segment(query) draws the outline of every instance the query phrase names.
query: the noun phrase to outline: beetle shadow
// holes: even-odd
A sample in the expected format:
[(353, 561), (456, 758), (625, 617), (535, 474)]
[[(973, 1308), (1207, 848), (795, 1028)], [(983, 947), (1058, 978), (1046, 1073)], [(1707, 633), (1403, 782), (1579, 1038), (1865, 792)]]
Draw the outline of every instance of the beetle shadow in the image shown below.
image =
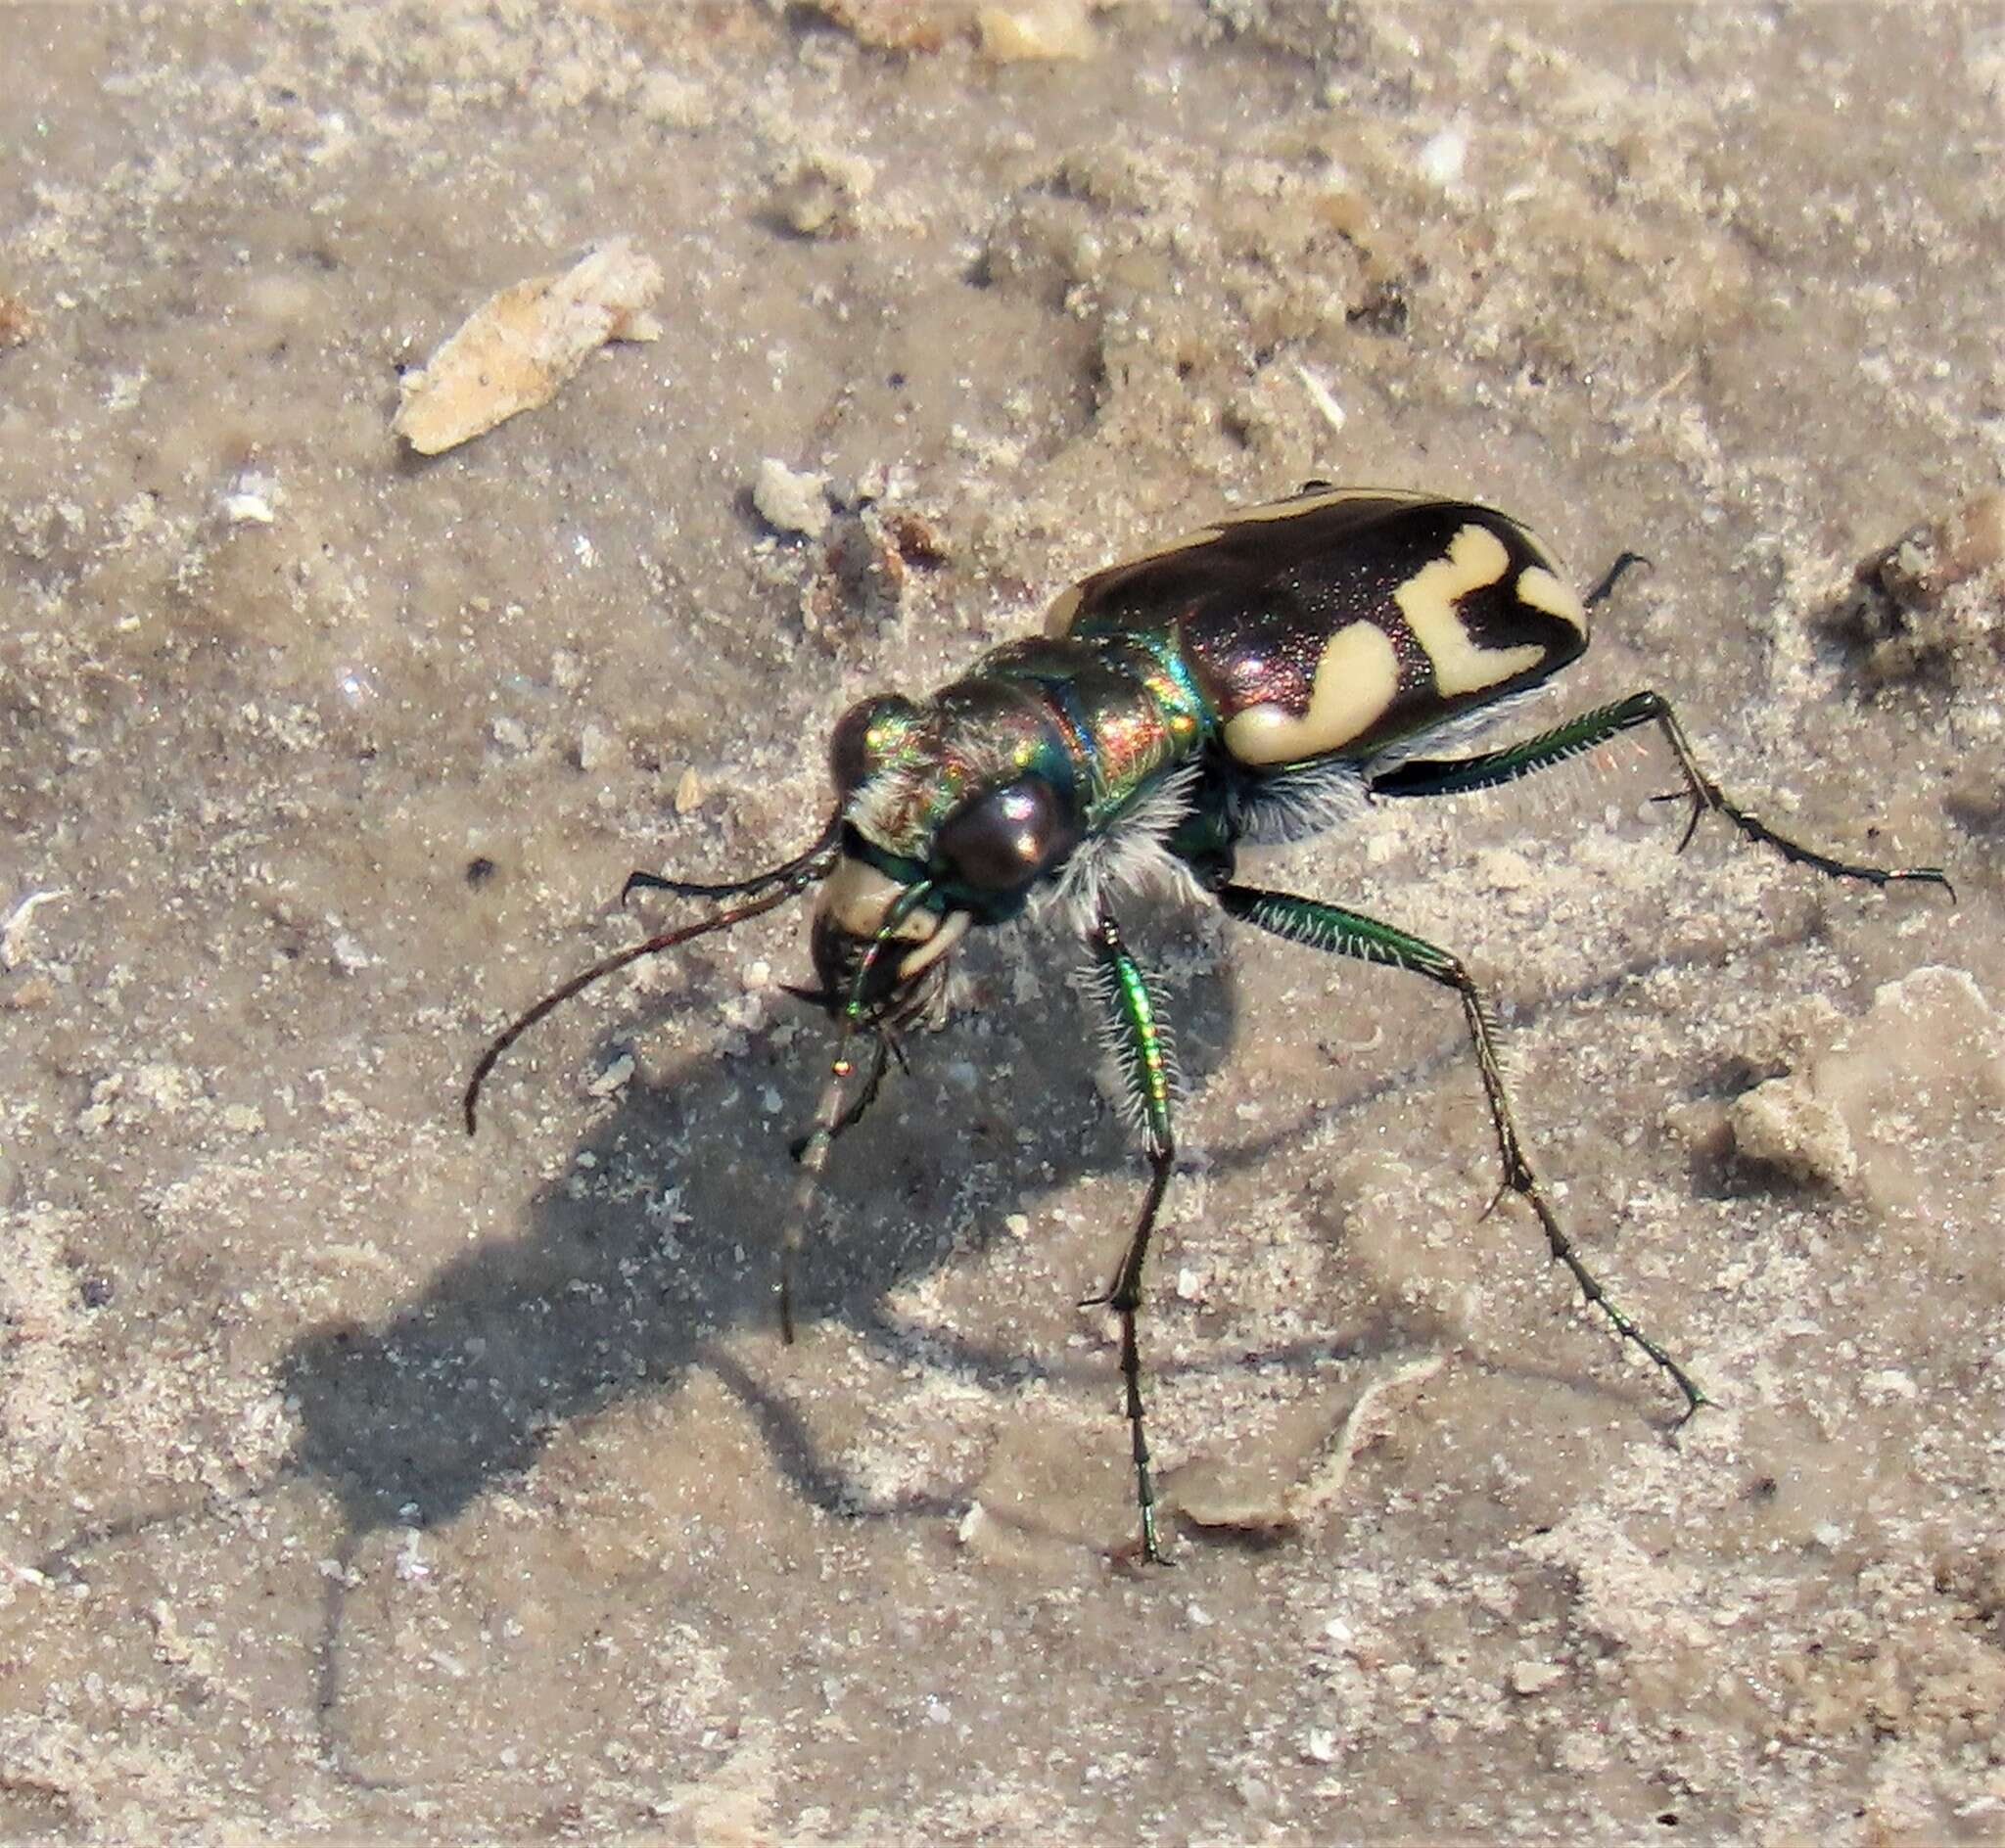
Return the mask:
[[(524, 1233), (468, 1250), (385, 1317), (321, 1323), (294, 1340), (276, 1369), (299, 1434), (283, 1465), (245, 1501), (307, 1480), (335, 1501), (337, 1528), (317, 1656), (323, 1751), (345, 1779), (369, 1784), (343, 1733), (341, 1631), (352, 1567), (376, 1533), (439, 1526), (533, 1467), (552, 1436), (637, 1394), (671, 1393), (701, 1369), (744, 1407), (783, 1480), (810, 1504), (850, 1520), (949, 1517), (965, 1509), (973, 1485), (947, 1480), (873, 1500), (846, 1477), (790, 1401), (784, 1363), (734, 1338), (775, 1326), (773, 1248), (797, 1196), (787, 1140), (810, 1116), (831, 1046), (826, 1024), (809, 1014), (796, 1032), (762, 1028), (734, 1057), (685, 1059), (664, 1084), (631, 1086), (575, 1149), (563, 1175), (526, 1195)], [(839, 1144), (825, 1185), (825, 1223), (796, 1281), (800, 1321), (840, 1323), (892, 1369), (956, 1367), (974, 1382), (1015, 1395), (1029, 1378), (1117, 1378), (1106, 1352), (1046, 1362), (1011, 1341), (904, 1327), (889, 1303), (900, 1287), (982, 1249), (1041, 1195), (1108, 1175), (1130, 1178), (1139, 1205), (1145, 1176), (1133, 1132), (1088, 1077), (1096, 1060), (1092, 1002), (1068, 992), (1049, 939), (969, 947), (962, 1008), (946, 1032), (913, 1040), (910, 1074), (892, 1073), (883, 1102)], [(1136, 933), (1145, 955), (1171, 956), (1187, 977), (1160, 992), (1191, 1085), (1251, 1059), (1231, 946), (1146, 919)], [(571, 1090), (599, 1064), (579, 1036), (546, 1031), (530, 1061), (505, 1062), (486, 1099), (483, 1151), (502, 1177), (522, 1170), (504, 1127), (537, 1084)], [(1345, 1351), (1411, 1344), (1412, 1320), (1381, 1328), (1369, 1314), (1337, 1335), (1254, 1350), (1236, 1342), (1214, 1362), (1146, 1363), (1149, 1385), (1250, 1361), (1306, 1365)], [(1469, 1056), (1450, 1019), (1426, 1054), (1345, 1075), (1318, 1114), (1345, 1115)], [(1298, 1147), (1305, 1124), (1271, 1125), (1209, 1153), (1213, 1173), (1259, 1167)], [(97, 1526), (47, 1556), (47, 1570), (103, 1542), (218, 1511), (213, 1502)], [(619, 1020), (612, 1041), (640, 1037), (656, 1019), (688, 1004), (686, 989)], [(993, 1171), (994, 1194), (971, 1211), (963, 1185), (974, 1165)], [(1130, 1221), (1125, 1200), (1105, 1227), (1110, 1260)], [(1272, 1015), (1245, 995), (1254, 1025)]]
[[(565, 1174), (530, 1195), (522, 1236), (488, 1240), (436, 1271), (422, 1290), (385, 1318), (324, 1322), (299, 1336), (281, 1357), (275, 1382), (294, 1409), (299, 1437), (267, 1489), (308, 1478), (337, 1499), (347, 1557), (379, 1529), (434, 1526), (451, 1520), (491, 1486), (529, 1470), (553, 1434), (634, 1394), (674, 1391), (693, 1368), (705, 1369), (747, 1409), (783, 1476), (811, 1504), (852, 1519), (952, 1513), (966, 1502), (954, 1485), (894, 1501), (867, 1501), (829, 1464), (778, 1383), (763, 1382), (723, 1338), (776, 1325), (774, 1249), (796, 1198), (788, 1139), (812, 1113), (832, 1040), (820, 1017), (804, 1013), (795, 1033), (764, 1029), (732, 1059), (690, 1058), (663, 1085), (634, 1086), (576, 1149)], [(971, 1332), (907, 1328), (886, 1304), (900, 1286), (982, 1248), (1043, 1193), (1111, 1175), (1145, 1179), (1134, 1133), (1090, 1079), (1097, 1057), (1092, 1000), (1068, 992), (1051, 939), (1029, 935), (1004, 951), (991, 942), (969, 947), (962, 1003), (945, 1032), (910, 1042), (910, 1073), (892, 1071), (883, 1102), (838, 1144), (824, 1187), (823, 1213), (796, 1280), (800, 1322), (837, 1321), (892, 1367), (954, 1365), (978, 1384), (1014, 1393), (1027, 1379), (1105, 1373), (1106, 1355), (1051, 1363)], [(1313, 1127), (1467, 1067), (1468, 1042), (1446, 1019), (1427, 1053), (1347, 1073), (1310, 1119), (1264, 1126), (1206, 1151), (1214, 1175), (1253, 1170), (1288, 1156)], [(1190, 1086), (1248, 1056), (1230, 937), (1210, 950), (1187, 933), (1176, 957), (1186, 977), (1161, 992)], [(510, 1166), (504, 1120), (526, 1086), (565, 1085), (687, 1001), (684, 990), (622, 1019), (593, 1053), (560, 1033), (545, 1033), (536, 1061), (504, 1061), (486, 1098), (484, 1132), (504, 1174)], [(51, 1566), (103, 1542), (201, 1514), (202, 1507), (145, 1512), (91, 1526), (48, 1553)], [(1529, 1014), (1611, 990), (1635, 971), (1625, 965), (1530, 1005)], [(970, 1213), (960, 1189), (976, 1164), (996, 1174), (996, 1198)], [(1329, 1357), (1338, 1346), (1329, 1338), (1258, 1351), (1270, 1363)], [(1139, 932), (1144, 955), (1174, 939), (1178, 927), (1156, 916)], [(1110, 1262), (1129, 1221), (1123, 1204), (1105, 1227)], [(1205, 1364), (1148, 1363), (1152, 1383)], [(1081, 1294), (1105, 1280), (1083, 1274)]]
[[(325, 1321), (301, 1333), (279, 1357), (272, 1381), (296, 1419), (296, 1442), (262, 1482), (90, 1522), (41, 1553), (39, 1570), (67, 1578), (100, 1548), (229, 1514), (307, 1483), (334, 1502), (315, 1662), (315, 1720), (325, 1764), (357, 1788), (401, 1788), (366, 1771), (345, 1733), (343, 1631), (350, 1593), (374, 1535), (438, 1527), (531, 1469), (554, 1435), (637, 1394), (671, 1393), (701, 1368), (746, 1409), (780, 1475), (808, 1503), (852, 1521), (961, 1513), (972, 1490), (957, 1482), (872, 1499), (844, 1476), (787, 1397), (783, 1363), (767, 1369), (733, 1336), (776, 1326), (776, 1246), (798, 1191), (788, 1138), (812, 1116), (833, 1041), (825, 1022), (809, 1016), (804, 1031), (763, 1027), (734, 1057), (688, 1059), (662, 1085), (635, 1085), (575, 1149), (564, 1173), (530, 1195), (521, 1236), (487, 1240), (435, 1271), (419, 1292), (383, 1317)], [(878, 1106), (840, 1141), (822, 1188), (821, 1231), (796, 1276), (796, 1321), (841, 1323), (895, 1369), (956, 1367), (975, 1382), (1017, 1393), (1028, 1379), (1115, 1374), (1105, 1354), (1049, 1363), (998, 1344), (903, 1326), (886, 1301), (900, 1285), (980, 1250), (1037, 1194), (1104, 1173), (1131, 1175), (1139, 1203), (1145, 1183), (1134, 1132), (1089, 1081), (1096, 1056), (1092, 1002), (1068, 992), (1050, 941), (1035, 936), (1002, 953), (987, 943), (970, 951), (956, 1020), (910, 1045), (910, 1073), (892, 1072)], [(485, 1096), (482, 1127), (498, 1172), (515, 1171), (503, 1126), (519, 1086), (576, 1083), (652, 1023), (645, 1011), (624, 1016), (593, 1056), (573, 1038), (544, 1035), (539, 1078), (522, 1058), (505, 1064)], [(1163, 992), (1184, 1026), (1187, 1067), (1201, 1083), (1234, 1040), (1236, 976), (1225, 963)], [(971, 1208), (965, 1179), (972, 1164), (994, 1165), (997, 1196)], [(687, 1004), (687, 992), (655, 1003), (656, 1019)]]
[[(725, 1337), (776, 1327), (776, 1247), (798, 1188), (787, 1143), (814, 1111), (833, 1038), (820, 1016), (804, 1012), (790, 1033), (783, 1014), (729, 1060), (691, 1058), (663, 1084), (634, 1086), (575, 1151), (566, 1172), (531, 1197), (521, 1237), (488, 1241), (436, 1272), (423, 1291), (384, 1321), (325, 1323), (301, 1337), (282, 1360), (279, 1382), (300, 1422), (287, 1471), (318, 1480), (338, 1498), (350, 1544), (383, 1527), (427, 1527), (452, 1519), (489, 1487), (530, 1469), (553, 1433), (634, 1394), (675, 1390), (692, 1369), (706, 1370), (748, 1410), (783, 1477), (812, 1504), (850, 1519), (953, 1513), (966, 1503), (961, 1485), (870, 1502), (829, 1465), (778, 1381), (763, 1381)], [(951, 1366), (992, 1390), (1017, 1392), (1027, 1379), (1108, 1373), (1106, 1355), (1050, 1363), (969, 1331), (908, 1328), (886, 1305), (902, 1285), (982, 1250), (1042, 1193), (1114, 1174), (1132, 1177), (1139, 1205), (1145, 1176), (1135, 1133), (1090, 1077), (1099, 1057), (1092, 998), (1069, 992), (1050, 938), (1035, 934), (963, 951), (961, 1001), (946, 1030), (909, 1042), (909, 1072), (891, 1071), (881, 1102), (837, 1144), (794, 1287), (799, 1322), (837, 1322), (893, 1369)], [(1230, 937), (1208, 939), (1165, 913), (1142, 918), (1144, 954), (1174, 941), (1181, 979), (1159, 986), (1189, 1086), (1247, 1057), (1240, 995)], [(622, 1019), (593, 1054), (555, 1034), (540, 1048), (540, 1076), (505, 1061), (484, 1102), (485, 1134), (500, 1131), (522, 1086), (568, 1084), (686, 1002), (686, 991)], [(1351, 1063), (1312, 1117), (1324, 1123), (1469, 1066), (1468, 1041), (1446, 1010), (1428, 1050), (1367, 1071)], [(1240, 1134), (1203, 1157), (1214, 1175), (1259, 1169), (1295, 1149), (1314, 1124), (1298, 1120)], [(1327, 1358), (1344, 1344), (1329, 1338), (1258, 1351), (1273, 1363)], [(1530, 1014), (1614, 988), (1630, 972), (1620, 969), (1530, 1005)], [(996, 1196), (971, 1211), (962, 1188), (974, 1168), (994, 1176)], [(1123, 1204), (1105, 1227), (1110, 1264), (1130, 1221)], [(1148, 1366), (1151, 1383), (1167, 1380), (1196, 1364)], [(1388, 1331), (1351, 1326), (1346, 1339), (1372, 1345)], [(1082, 1295), (1105, 1279), (1081, 1275)]]
[[(513, 1240), (490, 1240), (436, 1271), (422, 1292), (383, 1321), (323, 1323), (293, 1343), (278, 1370), (301, 1432), (286, 1471), (317, 1479), (337, 1497), (351, 1546), (378, 1527), (429, 1527), (451, 1519), (491, 1485), (529, 1469), (552, 1433), (635, 1393), (675, 1389), (693, 1367), (706, 1369), (748, 1408), (783, 1475), (814, 1504), (854, 1518), (946, 1512), (943, 1494), (867, 1502), (822, 1461), (804, 1423), (722, 1343), (738, 1329), (776, 1327), (776, 1243), (797, 1197), (788, 1138), (812, 1116), (832, 1040), (817, 1016), (797, 1034), (761, 1030), (738, 1058), (689, 1061), (665, 1085), (633, 1086), (528, 1206), (528, 1231)], [(837, 1321), (896, 1364), (949, 1363), (999, 1388), (1053, 1371), (1013, 1348), (904, 1329), (883, 1306), (897, 1287), (980, 1248), (1038, 1191), (1112, 1172), (1144, 1178), (1134, 1135), (1088, 1078), (1097, 1055), (1090, 1004), (1041, 970), (1038, 1007), (1012, 1002), (1023, 974), (993, 954), (976, 952), (965, 1004), (945, 1031), (910, 1042), (910, 1072), (892, 1071), (876, 1108), (839, 1142), (824, 1180), (818, 1221), (794, 1282), (799, 1322)], [(1232, 970), (1224, 966), (1173, 991), (1189, 1076), (1200, 1083), (1230, 1046), (1236, 1010)], [(498, 1128), (525, 1074), (504, 1064), (484, 1102), (485, 1132)], [(970, 1213), (961, 1188), (973, 1164), (993, 1168), (1002, 1197)], [(545, 1075), (591, 1068), (589, 1057), (544, 1048)], [(646, 1032), (646, 1016), (621, 1022), (619, 1040)]]

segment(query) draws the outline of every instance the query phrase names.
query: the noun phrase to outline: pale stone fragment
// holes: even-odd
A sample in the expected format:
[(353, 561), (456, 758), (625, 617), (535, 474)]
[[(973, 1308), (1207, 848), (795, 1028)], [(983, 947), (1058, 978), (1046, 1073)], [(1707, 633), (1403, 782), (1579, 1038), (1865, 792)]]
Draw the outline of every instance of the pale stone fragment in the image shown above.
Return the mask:
[(1041, 61), (1091, 58), (1098, 47), (1084, 0), (1013, 0), (1013, 4), (985, 6), (976, 14), (976, 31), (982, 53), (995, 62)]
[(827, 530), (832, 516), (826, 496), (827, 478), (819, 474), (792, 470), (773, 457), (762, 460), (752, 487), (753, 504), (763, 519), (779, 531), (816, 537)]
[(530, 279), (497, 293), (473, 313), (422, 368), (405, 375), (394, 427), (418, 452), (431, 455), (459, 444), (518, 413), (546, 403), (595, 348), (611, 340), (651, 341), (660, 338), (661, 326), (647, 310), (664, 284), (661, 269), (624, 235), (596, 247), (568, 271)]

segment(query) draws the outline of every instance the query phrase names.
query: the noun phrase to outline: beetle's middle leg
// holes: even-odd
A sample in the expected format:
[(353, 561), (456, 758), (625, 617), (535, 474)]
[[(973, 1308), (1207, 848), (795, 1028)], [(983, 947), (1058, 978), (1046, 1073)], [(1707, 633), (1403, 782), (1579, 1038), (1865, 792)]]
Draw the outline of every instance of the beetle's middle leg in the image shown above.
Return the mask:
[(1085, 1300), (1111, 1309), (1120, 1321), (1121, 1366), (1136, 1475), (1143, 1558), (1154, 1563), (1166, 1563), (1159, 1545), (1151, 1461), (1144, 1431), (1137, 1323), (1143, 1268), (1156, 1217), (1171, 1176), (1175, 1150), (1171, 1114), (1173, 1084), (1168, 1047), (1143, 975), (1128, 949), (1112, 914), (1102, 907), (1091, 931), (1101, 994), (1107, 1013), (1107, 1036), (1121, 1063), (1144, 1137), (1151, 1176), (1139, 1221), (1105, 1293)]
[(1461, 1000), (1493, 1121), (1504, 1172), (1502, 1191), (1514, 1192), (1533, 1211), (1545, 1233), (1551, 1257), (1567, 1268), (1586, 1301), (1607, 1317), (1620, 1338), (1634, 1344), (1670, 1377), (1686, 1400), (1686, 1417), (1708, 1401), (1682, 1366), (1616, 1305), (1574, 1250), (1531, 1166), (1515, 1120), (1498, 1052), (1498, 1028), (1487, 1000), (1459, 958), (1428, 942), (1360, 913), (1319, 901), (1229, 883), (1215, 893), (1225, 912), (1290, 942), (1357, 958), (1387, 963), (1424, 977), (1455, 992)]

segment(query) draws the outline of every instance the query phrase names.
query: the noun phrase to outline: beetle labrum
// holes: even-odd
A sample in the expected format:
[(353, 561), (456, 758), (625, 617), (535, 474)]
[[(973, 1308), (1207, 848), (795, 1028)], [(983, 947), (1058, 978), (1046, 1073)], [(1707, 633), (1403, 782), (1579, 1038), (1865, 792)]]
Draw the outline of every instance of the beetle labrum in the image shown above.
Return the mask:
[(888, 694), (859, 703), (836, 725), (829, 752), (837, 805), (817, 838), (800, 855), (743, 880), (704, 885), (635, 872), (626, 886), (724, 902), (721, 909), (613, 954), (545, 996), (489, 1044), (462, 1099), (470, 1134), (483, 1081), (520, 1033), (604, 974), (765, 912), (816, 886), (810, 935), (818, 1002), (837, 1022), (837, 1046), (812, 1130), (800, 1145), (801, 1190), (782, 1235), (777, 1286), (782, 1331), (791, 1340), (793, 1265), (830, 1146), (875, 1098), (901, 1029), (943, 1014), (948, 959), (966, 932), (1054, 905), (1090, 946), (1106, 1037), (1120, 1062), (1149, 1167), (1142, 1212), (1100, 1303), (1116, 1317), (1144, 1558), (1161, 1558), (1137, 1330), (1145, 1256), (1174, 1164), (1174, 1082), (1164, 1026), (1113, 909), (1121, 890), (1154, 882), (1287, 941), (1422, 975), (1459, 996), (1489, 1107), (1507, 1191), (1523, 1201), (1588, 1302), (1675, 1383), (1690, 1415), (1704, 1397), (1678, 1362), (1611, 1301), (1569, 1242), (1524, 1149), (1505, 1086), (1494, 1015), (1459, 957), (1417, 936), (1338, 904), (1238, 882), (1238, 846), (1305, 838), (1353, 819), (1375, 800), (1444, 796), (1506, 784), (1646, 725), (1658, 728), (1682, 774), (1692, 808), (1681, 849), (1708, 810), (1795, 862), (1839, 879), (1949, 883), (1935, 867), (1881, 868), (1839, 860), (1782, 836), (1729, 800), (1701, 767), (1672, 710), (1655, 691), (1638, 692), (1503, 748), (1446, 757), (1584, 651), (1589, 617), (1631, 554), (1583, 600), (1537, 539), (1512, 517), (1463, 500), (1310, 484), (1292, 497), (1236, 512), (1175, 543), (1088, 577), (1052, 604), (1044, 635), (1003, 644), (923, 701)]

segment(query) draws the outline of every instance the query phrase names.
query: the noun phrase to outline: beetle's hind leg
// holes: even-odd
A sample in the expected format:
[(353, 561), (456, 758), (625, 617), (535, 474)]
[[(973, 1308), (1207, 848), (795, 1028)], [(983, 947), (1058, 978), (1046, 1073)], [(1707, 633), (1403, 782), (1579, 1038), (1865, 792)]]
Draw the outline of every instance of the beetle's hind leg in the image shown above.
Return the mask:
[(1670, 1378), (1685, 1399), (1687, 1418), (1708, 1400), (1680, 1364), (1614, 1303), (1572, 1247), (1529, 1161), (1514, 1117), (1498, 1050), (1496, 1022), (1485, 997), (1459, 958), (1430, 943), (1367, 916), (1328, 902), (1229, 883), (1218, 889), (1217, 900), (1228, 914), (1293, 943), (1366, 960), (1383, 962), (1426, 978), (1455, 992), (1461, 1000), (1493, 1121), (1503, 1168), (1502, 1188), (1522, 1198), (1543, 1228), (1551, 1257), (1568, 1270), (1586, 1301), (1606, 1317), (1620, 1338), (1638, 1347)]
[(1626, 731), (1654, 722), (1665, 738), (1685, 779), (1692, 811), (1678, 851), (1689, 845), (1702, 817), (1708, 811), (1723, 815), (1747, 838), (1772, 848), (1792, 863), (1806, 865), (1830, 877), (1861, 880), (1882, 888), (1895, 882), (1931, 883), (1954, 893), (1941, 869), (1930, 866), (1884, 868), (1835, 858), (1781, 834), (1730, 800), (1700, 765), (1683, 729), (1668, 703), (1655, 691), (1646, 690), (1585, 714), (1520, 743), (1462, 759), (1414, 759), (1367, 781), (1372, 796), (1420, 797), (1450, 795), (1499, 786), (1582, 754)]

